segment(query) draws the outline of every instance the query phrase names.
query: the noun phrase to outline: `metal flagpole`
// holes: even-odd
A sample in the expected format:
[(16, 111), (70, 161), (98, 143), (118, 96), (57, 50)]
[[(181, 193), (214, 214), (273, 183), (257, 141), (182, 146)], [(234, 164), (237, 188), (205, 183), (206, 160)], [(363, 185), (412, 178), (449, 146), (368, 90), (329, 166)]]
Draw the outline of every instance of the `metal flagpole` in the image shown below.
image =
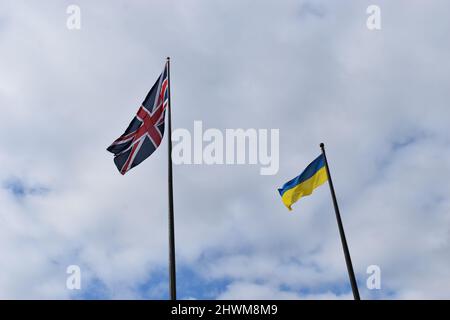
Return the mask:
[(349, 276), (354, 298), (356, 300), (360, 300), (360, 297), (356, 280), (347, 243), (345, 234), (340, 214), (336, 197), (332, 180), (325, 151), (324, 143), (321, 143), (320, 146), (322, 150), (322, 153), (324, 157), (326, 170), (327, 172), (328, 180), (333, 202), (334, 207), (338, 226), (346, 263)]
[(170, 286), (170, 294), (171, 300), (176, 300), (176, 276), (175, 253), (175, 246), (174, 223), (174, 217), (173, 194), (173, 186), (172, 163), (172, 142), (171, 138), (172, 134), (171, 113), (172, 106), (171, 101), (170, 71), (170, 57), (167, 57), (168, 86), (168, 130), (168, 201), (169, 209), (168, 214), (169, 236), (169, 264)]

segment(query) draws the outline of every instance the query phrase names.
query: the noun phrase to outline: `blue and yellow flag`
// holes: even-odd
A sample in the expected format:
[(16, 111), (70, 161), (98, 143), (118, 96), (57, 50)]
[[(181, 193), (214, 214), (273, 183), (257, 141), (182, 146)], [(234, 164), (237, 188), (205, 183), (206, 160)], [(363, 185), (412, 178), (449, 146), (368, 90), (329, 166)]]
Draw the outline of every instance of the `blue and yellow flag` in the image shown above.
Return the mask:
[(283, 202), (289, 210), (292, 210), (292, 205), (302, 197), (309, 195), (313, 192), (313, 190), (324, 183), (328, 180), (325, 164), (325, 159), (323, 154), (322, 154), (308, 165), (306, 169), (298, 176), (283, 185), (283, 187), (278, 189), (281, 196)]

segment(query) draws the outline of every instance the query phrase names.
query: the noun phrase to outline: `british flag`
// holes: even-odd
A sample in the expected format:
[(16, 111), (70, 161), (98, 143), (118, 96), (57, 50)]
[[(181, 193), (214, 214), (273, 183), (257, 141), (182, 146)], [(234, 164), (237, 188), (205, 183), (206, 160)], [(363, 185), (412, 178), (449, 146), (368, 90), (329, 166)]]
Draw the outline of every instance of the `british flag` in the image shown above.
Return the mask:
[(168, 63), (166, 63), (164, 70), (145, 98), (136, 115), (133, 119), (124, 133), (106, 149), (114, 154), (114, 163), (122, 175), (132, 168), (139, 164), (153, 153), (160, 144), (164, 133), (164, 127), (165, 111), (168, 106), (169, 96), (169, 84)]

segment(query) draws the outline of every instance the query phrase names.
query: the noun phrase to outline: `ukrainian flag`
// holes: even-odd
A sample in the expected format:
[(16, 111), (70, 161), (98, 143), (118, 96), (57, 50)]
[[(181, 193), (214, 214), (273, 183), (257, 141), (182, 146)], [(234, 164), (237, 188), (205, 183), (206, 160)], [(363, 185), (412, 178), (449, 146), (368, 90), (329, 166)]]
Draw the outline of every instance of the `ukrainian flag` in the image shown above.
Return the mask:
[(313, 190), (324, 183), (328, 180), (325, 164), (325, 159), (323, 154), (322, 154), (308, 165), (306, 169), (298, 176), (283, 185), (283, 187), (278, 189), (281, 196), (283, 202), (289, 210), (292, 210), (292, 205), (302, 197), (309, 195), (313, 192)]

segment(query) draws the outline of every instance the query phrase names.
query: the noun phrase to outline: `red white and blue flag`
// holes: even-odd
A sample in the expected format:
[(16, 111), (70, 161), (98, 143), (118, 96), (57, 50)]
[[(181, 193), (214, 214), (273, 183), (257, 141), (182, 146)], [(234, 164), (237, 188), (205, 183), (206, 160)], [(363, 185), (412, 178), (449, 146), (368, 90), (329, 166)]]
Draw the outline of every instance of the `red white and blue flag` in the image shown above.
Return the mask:
[(160, 144), (164, 134), (164, 127), (165, 111), (168, 106), (169, 96), (169, 86), (168, 63), (166, 63), (164, 70), (149, 92), (137, 113), (124, 133), (106, 149), (114, 154), (114, 162), (121, 174), (125, 174), (129, 170), (139, 164), (153, 153)]

